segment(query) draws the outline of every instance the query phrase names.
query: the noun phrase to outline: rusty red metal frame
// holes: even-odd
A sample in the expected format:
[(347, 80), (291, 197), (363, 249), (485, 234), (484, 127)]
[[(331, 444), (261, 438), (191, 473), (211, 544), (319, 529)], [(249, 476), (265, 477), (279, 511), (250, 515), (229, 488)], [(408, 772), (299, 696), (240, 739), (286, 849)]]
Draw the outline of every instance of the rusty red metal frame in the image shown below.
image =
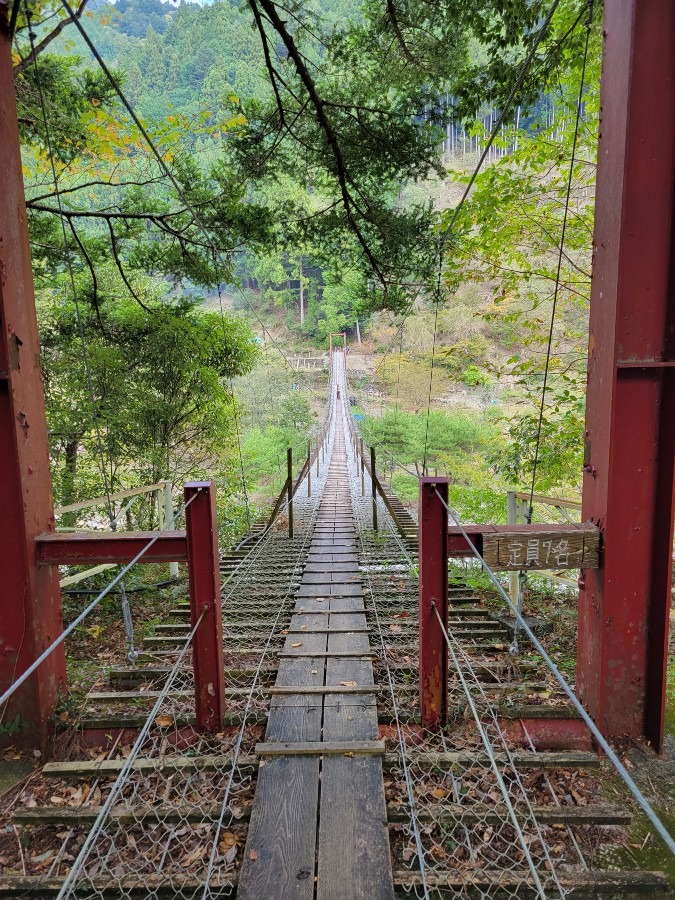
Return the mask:
[(222, 730), (225, 710), (225, 695), (219, 558), (214, 482), (190, 482), (185, 488), (188, 569), (190, 590), (191, 623), (194, 629), (201, 616), (201, 621), (192, 640), (197, 730), (213, 733)]
[[(0, 145), (2, 156), (2, 175), (0, 217), (0, 569), (2, 573), (2, 600), (0, 634), (0, 692), (4, 692), (62, 631), (62, 621), (58, 570), (37, 566), (35, 536), (54, 528), (47, 432), (32, 273), (25, 204), (6, 2), (0, 2)], [(49, 656), (37, 675), (27, 681), (8, 702), (2, 721), (6, 727), (18, 717), (19, 731), (12, 735), (12, 743), (47, 747), (55, 707), (66, 680), (65, 654), (62, 646)]]
[(186, 531), (124, 533), (46, 534), (36, 536), (37, 560), (44, 569), (60, 565), (85, 565), (110, 562), (124, 564), (132, 561), (144, 550), (138, 563), (187, 562), (189, 575), (191, 623), (194, 629), (199, 623), (192, 642), (197, 730), (214, 733), (221, 730), (225, 713), (223, 648), (215, 494), (213, 482), (190, 482), (185, 487)]
[(643, 736), (659, 751), (663, 744), (674, 516), (675, 404), (675, 271), (673, 245), (675, 229), (675, 4), (670, 0), (626, 0), (605, 4), (603, 76), (601, 90), (602, 127), (599, 142), (591, 302), (582, 519), (599, 524), (606, 546), (600, 569), (585, 572), (580, 593), (577, 683), (579, 696), (603, 733)]
[(419, 545), (419, 682), (421, 723), (423, 727), (432, 727), (446, 724), (448, 708), (448, 652), (447, 643), (435, 612), (436, 608), (445, 627), (448, 621), (448, 512), (441, 499), (448, 503), (448, 478), (422, 477), (419, 484), (419, 518), (418, 523)]
[(122, 563), (129, 562), (143, 550), (153, 538), (157, 538), (153, 545), (143, 553), (142, 563), (184, 562), (188, 560), (186, 531), (172, 531), (163, 533), (158, 538), (156, 532), (92, 533), (51, 533), (40, 535), (36, 538), (38, 563), (54, 565), (95, 565), (103, 563)]

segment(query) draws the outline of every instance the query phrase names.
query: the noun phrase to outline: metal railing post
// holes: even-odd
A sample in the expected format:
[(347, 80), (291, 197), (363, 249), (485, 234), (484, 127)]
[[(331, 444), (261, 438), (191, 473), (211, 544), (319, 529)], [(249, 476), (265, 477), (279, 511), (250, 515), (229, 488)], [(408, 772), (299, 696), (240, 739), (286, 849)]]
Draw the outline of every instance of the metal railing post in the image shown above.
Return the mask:
[[(170, 531), (174, 530), (174, 514), (173, 510), (172, 485), (171, 481), (168, 480), (164, 482), (163, 495), (163, 509), (164, 527)], [(179, 573), (178, 562), (170, 562), (169, 569), (171, 578), (177, 578)], [(158, 504), (162, 507), (162, 500), (158, 496)]]
[(307, 482), (308, 498), (311, 498), (311, 447), (311, 441), (308, 441), (307, 448)]
[(293, 508), (293, 474), (292, 449), (290, 446), (287, 450), (287, 469), (288, 513), (288, 526), (289, 538), (293, 539), (294, 533)]
[(376, 457), (375, 448), (371, 447), (370, 451), (371, 471), (372, 501), (372, 511), (373, 529), (376, 533), (378, 530), (377, 501), (376, 472)]
[(196, 726), (198, 731), (216, 733), (222, 730), (225, 710), (223, 645), (218, 538), (214, 482), (191, 482), (185, 485), (187, 554), (189, 575), (191, 624), (193, 628), (199, 623), (192, 641), (192, 651), (194, 675)]
[(447, 503), (448, 497), (448, 478), (421, 477), (420, 481), (419, 502), (419, 680), (421, 725), (425, 728), (446, 724), (448, 707), (448, 647), (436, 613), (446, 628), (448, 620), (448, 513), (441, 499)]
[[(507, 491), (507, 524), (514, 525), (518, 524), (518, 502), (515, 491)], [(519, 582), (519, 571), (509, 572), (509, 595), (513, 604), (518, 607), (520, 589)]]
[(362, 497), (365, 497), (365, 466), (364, 445), (363, 438), (360, 438), (360, 453), (361, 475), (361, 485)]

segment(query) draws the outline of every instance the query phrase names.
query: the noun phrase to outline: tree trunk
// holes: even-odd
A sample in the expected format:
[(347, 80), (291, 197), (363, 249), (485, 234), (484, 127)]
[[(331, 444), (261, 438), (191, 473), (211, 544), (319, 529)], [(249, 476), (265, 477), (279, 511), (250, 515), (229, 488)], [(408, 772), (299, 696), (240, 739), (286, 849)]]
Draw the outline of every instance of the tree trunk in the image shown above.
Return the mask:
[(361, 337), (360, 326), (359, 321), (357, 316), (356, 323), (356, 330), (357, 342), (360, 346), (362, 342)]
[[(59, 504), (64, 506), (74, 502), (75, 488), (75, 484), (77, 469), (77, 456), (81, 436), (78, 435), (71, 438), (65, 445), (64, 460), (64, 468), (61, 483), (61, 495)], [(77, 512), (71, 512), (63, 515), (60, 520), (60, 525), (68, 527), (74, 527), (77, 517)]]

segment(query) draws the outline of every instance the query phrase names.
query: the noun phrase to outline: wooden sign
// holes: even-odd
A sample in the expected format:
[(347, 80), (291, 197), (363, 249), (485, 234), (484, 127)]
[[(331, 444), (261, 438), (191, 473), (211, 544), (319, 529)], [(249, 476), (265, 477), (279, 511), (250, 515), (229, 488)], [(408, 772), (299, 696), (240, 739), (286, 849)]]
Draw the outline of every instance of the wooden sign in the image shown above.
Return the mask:
[(586, 526), (552, 530), (548, 531), (535, 526), (529, 528), (515, 529), (511, 531), (501, 530), (497, 532), (483, 534), (483, 558), (491, 569), (512, 571), (533, 569), (546, 570), (589, 568), (597, 568), (599, 564), (599, 531), (594, 527)]

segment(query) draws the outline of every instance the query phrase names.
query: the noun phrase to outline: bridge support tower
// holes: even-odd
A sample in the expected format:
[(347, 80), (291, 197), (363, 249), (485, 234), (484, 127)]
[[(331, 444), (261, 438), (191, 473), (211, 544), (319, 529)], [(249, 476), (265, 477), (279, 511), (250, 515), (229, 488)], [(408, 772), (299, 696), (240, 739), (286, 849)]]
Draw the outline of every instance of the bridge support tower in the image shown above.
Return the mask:
[(603, 67), (589, 351), (582, 519), (599, 525), (605, 542), (600, 568), (582, 573), (579, 609), (578, 693), (603, 733), (644, 736), (660, 751), (663, 741), (674, 516), (675, 406), (675, 168), (675, 6), (671, 0), (618, 0), (605, 5)]

